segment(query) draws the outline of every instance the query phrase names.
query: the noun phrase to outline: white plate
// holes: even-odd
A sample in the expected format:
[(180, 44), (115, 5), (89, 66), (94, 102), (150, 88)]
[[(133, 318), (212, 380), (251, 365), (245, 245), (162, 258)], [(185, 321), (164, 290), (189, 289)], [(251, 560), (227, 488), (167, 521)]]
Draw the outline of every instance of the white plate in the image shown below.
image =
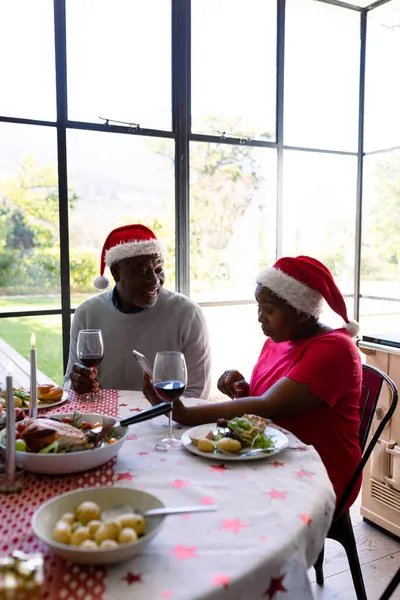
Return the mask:
[[(53, 402), (45, 402), (41, 400), (38, 400), (38, 402), (37, 406), (38, 410), (42, 409), (46, 409), (61, 405), (65, 403), (68, 399), (68, 393), (64, 391), (64, 392), (60, 400)], [(30, 409), (28, 408), (24, 410), (28, 411)]]
[(74, 546), (65, 545), (55, 541), (51, 537), (53, 528), (63, 514), (74, 511), (81, 502), (88, 501), (94, 501), (99, 505), (102, 511), (116, 504), (122, 504), (134, 507), (141, 513), (153, 508), (163, 508), (164, 504), (156, 497), (148, 493), (132, 488), (117, 487), (106, 487), (86, 488), (59, 495), (44, 503), (37, 509), (32, 519), (32, 527), (35, 535), (51, 549), (53, 553), (60, 557), (78, 564), (109, 564), (118, 563), (128, 559), (141, 552), (147, 545), (159, 532), (165, 521), (165, 516), (154, 517), (147, 520), (146, 529), (146, 534), (135, 542), (121, 544), (118, 548), (106, 550), (87, 550)]
[[(90, 470), (98, 467), (106, 463), (113, 458), (117, 456), (128, 432), (128, 428), (119, 426), (115, 429), (121, 434), (121, 438), (116, 442), (99, 448), (61, 454), (45, 454), (25, 452), (16, 452), (16, 461), (24, 470), (35, 473), (51, 475), (60, 475), (76, 473)], [(117, 419), (109, 416), (97, 414), (83, 414), (83, 418), (92, 425), (98, 422), (102, 422), (105, 424), (114, 423)], [(53, 415), (59, 419), (66, 417), (73, 417), (74, 413), (64, 413)], [(6, 435), (6, 428), (0, 434), (0, 444), (4, 445), (3, 437)]]
[(196, 455), (213, 460), (232, 461), (250, 461), (264, 459), (277, 454), (285, 449), (289, 443), (287, 436), (277, 429), (269, 426), (265, 428), (265, 434), (271, 438), (274, 444), (274, 448), (268, 452), (259, 452), (251, 455), (243, 456), (239, 454), (228, 454), (217, 451), (207, 453), (199, 450), (197, 446), (192, 443), (191, 437), (199, 438), (205, 438), (210, 431), (218, 429), (216, 423), (212, 423), (195, 427), (188, 430), (183, 433), (181, 439), (183, 446), (189, 451)]

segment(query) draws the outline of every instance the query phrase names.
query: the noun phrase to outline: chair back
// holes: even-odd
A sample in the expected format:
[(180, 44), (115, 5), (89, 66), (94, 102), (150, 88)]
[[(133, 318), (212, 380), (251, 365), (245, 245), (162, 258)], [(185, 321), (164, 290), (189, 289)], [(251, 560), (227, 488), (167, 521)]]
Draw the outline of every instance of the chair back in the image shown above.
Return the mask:
[[(398, 391), (395, 384), (388, 375), (379, 369), (365, 364), (361, 367), (363, 371), (362, 388), (360, 399), (360, 417), (359, 440), (363, 456), (351, 480), (347, 486), (343, 495), (338, 503), (335, 511), (334, 520), (340, 516), (365, 466), (383, 430), (391, 418), (396, 408), (398, 399)], [(389, 408), (376, 430), (366, 449), (365, 449), (379, 396), (384, 382), (388, 386), (391, 398)]]

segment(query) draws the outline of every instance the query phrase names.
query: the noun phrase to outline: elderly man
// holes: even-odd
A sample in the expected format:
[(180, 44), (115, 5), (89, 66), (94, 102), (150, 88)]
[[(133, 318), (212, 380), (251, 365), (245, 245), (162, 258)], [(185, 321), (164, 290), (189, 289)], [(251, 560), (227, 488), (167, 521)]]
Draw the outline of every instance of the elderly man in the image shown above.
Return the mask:
[[(136, 390), (141, 390), (143, 374), (132, 354), (133, 348), (145, 355), (152, 365), (158, 351), (170, 350), (181, 351), (185, 356), (188, 372), (187, 396), (200, 397), (209, 395), (211, 361), (208, 335), (204, 317), (199, 306), (187, 297), (164, 288), (165, 277), (164, 272), (163, 246), (151, 230), (140, 224), (119, 227), (110, 233), (103, 247), (101, 258), (100, 276), (95, 278), (94, 285), (99, 289), (107, 289), (109, 282), (104, 275), (105, 266), (109, 267), (115, 282), (115, 287), (86, 301), (78, 307), (74, 316), (71, 331), (69, 360), (64, 382), (64, 389), (71, 388), (79, 393), (96, 392), (99, 387)], [(101, 329), (104, 342), (104, 357), (96, 373), (80, 364), (77, 352), (77, 338), (81, 329)]]

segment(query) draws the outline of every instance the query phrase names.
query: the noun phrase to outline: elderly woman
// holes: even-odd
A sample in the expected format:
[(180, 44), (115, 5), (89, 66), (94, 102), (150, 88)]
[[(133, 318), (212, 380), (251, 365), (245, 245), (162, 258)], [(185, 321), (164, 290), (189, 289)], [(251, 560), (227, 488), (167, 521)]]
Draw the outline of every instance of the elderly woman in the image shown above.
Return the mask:
[[(358, 440), (359, 412), (362, 372), (360, 357), (351, 336), (358, 332), (358, 324), (349, 321), (344, 300), (329, 270), (319, 261), (307, 256), (282, 258), (259, 274), (255, 294), (258, 305), (258, 319), (267, 338), (248, 384), (238, 371), (226, 371), (219, 379), (218, 388), (232, 399), (231, 401), (186, 408), (180, 400), (173, 404), (173, 418), (181, 424), (190, 425), (214, 422), (220, 417), (228, 419), (250, 413), (273, 419), (275, 423), (289, 430), (307, 444), (313, 445), (319, 453), (339, 499), (362, 457)], [(345, 322), (341, 329), (332, 329), (318, 320), (322, 310), (323, 299)], [(144, 386), (146, 395), (152, 404), (158, 402), (147, 379)], [(352, 504), (360, 488), (356, 486), (345, 510)]]

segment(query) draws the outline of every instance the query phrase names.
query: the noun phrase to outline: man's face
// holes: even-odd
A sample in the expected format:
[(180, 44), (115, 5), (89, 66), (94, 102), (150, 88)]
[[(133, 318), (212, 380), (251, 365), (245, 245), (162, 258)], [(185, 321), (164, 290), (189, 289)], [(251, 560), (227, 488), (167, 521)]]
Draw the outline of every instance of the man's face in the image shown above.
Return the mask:
[(153, 307), (157, 302), (161, 288), (165, 281), (164, 266), (164, 262), (161, 254), (155, 255), (146, 255), (124, 259), (119, 261), (111, 266), (111, 271), (116, 283), (116, 287), (121, 304), (127, 308), (133, 308), (138, 307), (146, 309)]

